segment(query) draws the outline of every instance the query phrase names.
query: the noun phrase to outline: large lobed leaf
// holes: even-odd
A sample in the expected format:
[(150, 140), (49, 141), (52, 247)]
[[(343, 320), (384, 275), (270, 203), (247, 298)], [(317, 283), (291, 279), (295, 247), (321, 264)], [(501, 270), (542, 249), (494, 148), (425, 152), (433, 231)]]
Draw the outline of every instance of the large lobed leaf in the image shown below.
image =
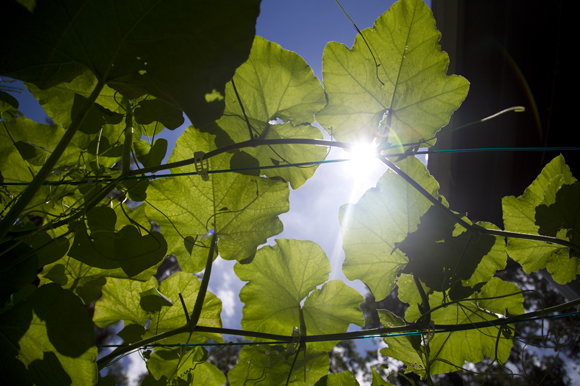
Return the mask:
[[(240, 279), (248, 282), (240, 292), (240, 298), (244, 305), (242, 323), (243, 329), (274, 334), (291, 335), (295, 327), (301, 328), (301, 314), (302, 312), (307, 335), (315, 335), (345, 332), (351, 323), (364, 327), (364, 320), (359, 304), (364, 300), (360, 294), (340, 281), (331, 281), (324, 284), (320, 290), (315, 288), (327, 281), (330, 271), (330, 263), (323, 250), (315, 243), (308, 241), (278, 239), (275, 247), (266, 246), (260, 249), (251, 264), (238, 264), (234, 267), (236, 274)], [(337, 342), (308, 343), (317, 350), (326, 351), (332, 349)]]
[[(304, 139), (322, 139), (322, 134), (319, 129), (311, 125), (314, 121), (314, 114), (325, 106), (326, 100), (322, 86), (302, 57), (291, 51), (282, 49), (279, 45), (256, 36), (248, 61), (238, 68), (232, 82), (226, 85), (226, 108), (223, 116), (215, 123), (226, 132), (234, 142), (242, 142), (252, 138), (265, 139), (299, 138)], [(260, 166), (316, 161), (324, 159), (327, 151), (324, 147), (307, 145), (285, 145), (262, 146), (242, 150), (258, 160)], [(300, 168), (265, 169), (264, 174), (271, 177), (280, 176), (290, 183), (295, 190), (314, 174), (316, 167)], [(234, 169), (241, 166), (233, 164)], [(236, 96), (239, 95), (242, 105)], [(246, 121), (247, 116), (251, 129)]]
[[(422, 280), (432, 289), (439, 291), (453, 290), (451, 295), (454, 299), (470, 295), (477, 284), (488, 281), (497, 270), (505, 267), (506, 259), (501, 238), (489, 236), (473, 236), (463, 227), (445, 215), (441, 208), (437, 208), (413, 187), (389, 169), (380, 179), (376, 188), (369, 189), (357, 203), (343, 205), (339, 212), (345, 255), (343, 271), (349, 280), (359, 279), (365, 283), (377, 298), (385, 298), (394, 287), (397, 275), (402, 272), (410, 273)], [(397, 163), (401, 170), (411, 177), (430, 194), (447, 206), (445, 199), (438, 195), (439, 184), (428, 172), (425, 166), (415, 157), (409, 157)], [(498, 229), (491, 224), (480, 223), (474, 226)], [(470, 224), (469, 219), (462, 215), (463, 220)]]
[(238, 363), (228, 374), (228, 379), (232, 386), (259, 385), (279, 386), (286, 385), (312, 385), (322, 377), (328, 373), (329, 361), (327, 353), (309, 349), (305, 353), (301, 350), (291, 355), (287, 351), (284, 347), (280, 346), (261, 345), (259, 346), (248, 346), (243, 348), (240, 353)]
[[(576, 243), (578, 243), (577, 233), (580, 227), (571, 216), (576, 212), (577, 204), (580, 199), (577, 180), (573, 177), (561, 154), (546, 165), (542, 171), (520, 197), (509, 196), (502, 199), (504, 225), (507, 231), (517, 232), (537, 235), (542, 234), (570, 241), (576, 236)], [(508, 238), (507, 250), (510, 257), (521, 264), (526, 274), (546, 267), (556, 281), (562, 285), (575, 279), (580, 272), (579, 257), (567, 248), (561, 245), (515, 238)]]
[[(429, 351), (430, 373), (435, 374), (455, 371), (467, 361), (475, 363), (483, 359), (484, 354), (502, 364), (506, 362), (509, 356), (512, 345), (512, 332), (504, 333), (504, 329), (513, 330), (513, 325), (468, 329), (460, 331), (436, 333), (429, 343)], [(469, 324), (487, 321), (494, 321), (501, 317), (520, 314), (524, 313), (522, 293), (516, 285), (509, 282), (505, 282), (498, 278), (492, 278), (481, 290), (468, 298), (459, 302), (454, 302), (436, 310), (431, 313), (431, 320), (436, 324), (444, 325)], [(417, 306), (422, 301), (412, 276), (403, 274), (398, 281), (400, 301), (411, 304), (404, 316), (409, 323), (418, 320), (421, 314)], [(435, 292), (429, 296), (429, 304), (431, 309), (449, 302), (441, 292)], [(424, 368), (411, 366), (406, 370), (424, 372)], [(409, 353), (402, 351), (402, 360), (408, 360)], [(394, 354), (394, 351), (385, 351), (385, 353)], [(389, 337), (384, 340), (389, 345)]]
[[(218, 249), (221, 257), (228, 260), (241, 260), (253, 257), (258, 246), (266, 242), (267, 238), (281, 232), (283, 226), (277, 216), (289, 210), (288, 194), (288, 184), (282, 181), (233, 173), (218, 173), (209, 175), (209, 180), (205, 181), (198, 175), (176, 177), (152, 182), (147, 192), (147, 216), (161, 226), (162, 233), (168, 242), (168, 253), (176, 255), (183, 271), (198, 272), (205, 267), (209, 244), (203, 237), (213, 228), (218, 234)], [(201, 133), (191, 126), (178, 140), (173, 153), (168, 161), (173, 162), (191, 158), (194, 153), (200, 151), (209, 152), (215, 148), (213, 135)], [(209, 159), (210, 170), (229, 169), (231, 154), (225, 153)], [(195, 165), (172, 169), (173, 173), (195, 172)]]
[(219, 117), (223, 109), (224, 84), (232, 77), (236, 68), (247, 59), (255, 32), (255, 21), (259, 11), (260, 0), (228, 0), (224, 2), (140, 0), (118, 2), (40, 0), (32, 14), (14, 0), (4, 5), (5, 22), (0, 26), (2, 36), (18, 36), (5, 42), (0, 60), (0, 73), (32, 83), (43, 89), (55, 86), (63, 82), (69, 82), (88, 69), (99, 79), (131, 99), (150, 93), (185, 112), (193, 122), (207, 122)]
[[(427, 141), (424, 145), (433, 146), (435, 133), (449, 122), (450, 116), (460, 105), (467, 95), (470, 82), (457, 75), (446, 76), (449, 60), (448, 55), (440, 50), (439, 44), (440, 34), (436, 27), (432, 12), (422, 0), (400, 0), (375, 21), (373, 28), (362, 30), (362, 36), (358, 34), (352, 49), (335, 42), (328, 43), (323, 53), (323, 82), (329, 101), (327, 105), (315, 118), (336, 140), (348, 142), (359, 141), (369, 143), (374, 137), (383, 138), (388, 137), (388, 141), (392, 146)], [(364, 43), (363, 35), (370, 48)]]
[[(394, 287), (397, 275), (408, 263), (408, 257), (397, 248), (397, 243), (402, 242), (409, 233), (416, 230), (422, 216), (432, 204), (417, 191), (389, 169), (379, 180), (376, 188), (369, 189), (361, 198), (357, 204), (346, 204), (341, 206), (339, 214), (345, 256), (343, 271), (349, 280), (359, 279), (367, 285), (377, 299), (381, 299), (387, 296)], [(400, 162), (399, 167), (436, 198), (440, 197), (437, 192), (439, 185), (429, 174), (424, 165), (414, 156)]]

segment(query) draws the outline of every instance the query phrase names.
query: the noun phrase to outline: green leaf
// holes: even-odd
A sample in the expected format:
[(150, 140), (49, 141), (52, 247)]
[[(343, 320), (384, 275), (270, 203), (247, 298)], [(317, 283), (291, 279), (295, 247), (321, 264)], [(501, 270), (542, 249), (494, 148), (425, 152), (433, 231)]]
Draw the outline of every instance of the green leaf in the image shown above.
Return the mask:
[(145, 327), (139, 324), (128, 324), (116, 335), (123, 339), (124, 343), (133, 343), (139, 341), (145, 332)]
[(147, 362), (147, 366), (149, 370), (158, 380), (164, 376), (169, 379), (174, 376), (178, 379), (185, 380), (188, 376), (192, 376), (195, 385), (212, 386), (220, 386), (226, 383), (226, 376), (216, 367), (207, 361), (207, 353), (204, 348), (197, 347), (188, 351), (182, 355), (181, 361), (179, 360), (181, 355), (181, 348), (165, 349), (156, 349), (155, 352)]
[(387, 382), (384, 380), (382, 378), (377, 372), (374, 368), (371, 368), (372, 372), (372, 381), (371, 386), (393, 386), (391, 383)]
[(167, 149), (168, 144), (166, 139), (162, 138), (157, 138), (151, 147), (147, 142), (142, 140), (136, 143), (135, 142), (135, 147), (138, 160), (142, 163), (144, 167), (159, 166), (165, 156)]
[(140, 101), (134, 113), (135, 121), (141, 124), (149, 124), (155, 121), (161, 122), (164, 126), (170, 130), (174, 130), (184, 123), (183, 115), (181, 111), (161, 100), (157, 99), (153, 100), (146, 100)]
[(120, 232), (117, 232), (117, 237), (115, 240), (115, 257), (119, 262), (120, 266), (127, 275), (131, 277), (136, 275), (151, 267), (156, 265), (162, 261), (167, 251), (167, 245), (162, 235), (157, 232), (150, 232), (144, 236), (139, 233), (144, 231), (132, 225), (129, 225), (122, 228)]
[[(349, 280), (361, 280), (368, 286), (376, 298), (381, 299), (387, 296), (394, 287), (394, 283), (398, 273), (406, 266), (408, 259), (396, 246), (406, 238), (408, 233), (416, 231), (421, 218), (432, 204), (410, 185), (389, 169), (380, 179), (376, 187), (367, 191), (357, 204), (348, 204), (341, 206), (339, 213), (345, 258), (343, 265), (343, 271)], [(429, 174), (424, 165), (415, 157), (409, 157), (397, 163), (399, 167), (436, 198), (440, 198), (437, 192), (439, 185)]]
[[(403, 271), (421, 279), (429, 288), (441, 292), (446, 291), (459, 282), (470, 279), (486, 255), (488, 255), (496, 244), (503, 245), (503, 239), (498, 237), (483, 235), (475, 236), (451, 219), (438, 207), (432, 206), (421, 218), (421, 222), (418, 226), (416, 231), (409, 233), (405, 239), (395, 245), (409, 258), (409, 262)], [(505, 265), (506, 257), (504, 252), (504, 267)], [(495, 271), (489, 272), (492, 276)]]
[(103, 295), (95, 304), (95, 312), (93, 318), (94, 323), (99, 327), (103, 328), (122, 320), (129, 321), (138, 325), (144, 326), (149, 317), (148, 311), (143, 309), (140, 305), (141, 294), (151, 289), (156, 291), (158, 286), (155, 278), (151, 277), (148, 281), (144, 282), (133, 280), (124, 279), (108, 278), (106, 284), (102, 289)]
[(254, 259), (251, 264), (242, 264), (238, 263), (233, 267), (236, 274), (241, 280), (249, 282), (240, 290), (240, 299), (245, 305), (243, 311), (242, 328), (250, 330), (291, 336), (294, 327), (300, 327), (299, 312), (302, 300), (314, 289), (328, 280), (330, 270), (330, 263), (323, 250), (315, 242), (283, 239), (277, 239), (275, 247), (266, 246), (258, 250)]
[(0, 243), (0, 250), (4, 252), (0, 261), (0, 307), (4, 305), (9, 300), (11, 295), (35, 280), (38, 268), (38, 258), (33, 249), (26, 244), (11, 240)]
[[(578, 232), (580, 229), (580, 221), (576, 215), (580, 209), (580, 183), (577, 181), (570, 185), (564, 185), (558, 184), (559, 188), (554, 197), (550, 197), (546, 194), (544, 201), (536, 209), (536, 225), (538, 225), (540, 234), (556, 237), (562, 229), (566, 230), (566, 236), (570, 241), (578, 244), (580, 239)], [(554, 181), (547, 187), (550, 188)], [(553, 199), (554, 201), (549, 203)]]
[[(327, 281), (330, 271), (330, 263), (323, 250), (315, 243), (308, 241), (278, 239), (274, 247), (266, 246), (260, 249), (250, 264), (236, 264), (234, 268), (236, 274), (241, 280), (249, 282), (240, 290), (240, 299), (245, 305), (243, 310), (242, 329), (290, 336), (295, 326), (300, 328), (300, 314), (302, 309), (307, 335), (315, 335), (345, 332), (351, 323), (364, 327), (364, 318), (358, 304), (364, 301), (360, 294), (340, 281), (332, 281), (324, 284), (320, 290), (315, 287)], [(323, 351), (329, 351), (337, 342), (308, 343), (308, 347)], [(303, 305), (301, 301), (308, 296)]]
[[(18, 100), (11, 95), (4, 91), (0, 90), (0, 102), (9, 106), (13, 108), (14, 109), (18, 109), (19, 105)], [(1, 111), (5, 111), (3, 106)], [(8, 110), (8, 108), (5, 109)]]
[[(405, 336), (385, 337), (384, 341), (388, 346), (380, 350), (382, 355), (401, 361), (407, 368), (407, 372), (414, 371), (422, 377), (425, 375), (425, 357), (421, 345), (421, 337), (416, 335), (411, 336)], [(404, 320), (387, 310), (378, 309), (378, 313), (383, 327), (390, 327), (405, 326)], [(375, 377), (373, 372), (373, 384)]]
[(157, 232), (149, 232), (145, 235), (140, 234), (143, 230), (132, 225), (125, 225), (119, 232), (115, 230), (117, 218), (114, 210), (106, 206), (98, 206), (87, 213), (87, 225), (83, 221), (77, 222), (75, 240), (69, 252), (70, 256), (84, 263), (97, 268), (107, 269), (122, 268), (127, 275), (132, 277), (161, 262), (167, 251), (167, 245), (162, 235)]
[[(430, 374), (436, 374), (454, 371), (463, 366), (465, 361), (476, 363), (483, 359), (484, 354), (502, 364), (506, 362), (509, 356), (512, 345), (512, 339), (505, 336), (502, 332), (502, 328), (508, 328), (513, 329), (513, 325), (508, 325), (441, 333), (436, 333), (429, 343), (430, 360)], [(515, 284), (503, 281), (498, 278), (492, 278), (481, 290), (481, 294), (476, 294), (463, 301), (449, 304), (432, 312), (431, 319), (436, 324), (469, 324), (486, 321), (494, 321), (498, 319), (497, 314), (511, 315), (524, 313), (522, 293)], [(420, 317), (420, 313), (415, 302), (412, 302), (405, 315), (406, 321), (415, 321)], [(413, 280), (400, 280), (398, 282), (399, 287), (403, 293), (416, 292)], [(435, 292), (428, 297), (431, 309), (442, 304), (444, 300), (443, 293)], [(410, 295), (402, 295), (401, 300), (407, 302)], [(478, 297), (485, 298), (495, 297), (496, 299), (478, 300)]]
[[(72, 121), (71, 113), (75, 99), (81, 96), (87, 99), (97, 84), (98, 80), (92, 72), (87, 70), (83, 72), (70, 82), (65, 82), (46, 89), (42, 89), (31, 83), (25, 83), (25, 85), (30, 92), (39, 102), (46, 113), (57, 125), (68, 128)], [(116, 102), (115, 97), (116, 91), (105, 85), (96, 101), (100, 106), (111, 111), (119, 113), (124, 113), (123, 109), (119, 106), (120, 97)]]
[(351, 371), (344, 371), (340, 373), (331, 373), (321, 378), (314, 386), (358, 386), (360, 385), (354, 376)]
[[(176, 256), (182, 269), (187, 272), (198, 272), (205, 268), (210, 240), (205, 238), (209, 231), (214, 228), (218, 236), (218, 247), (221, 258), (241, 260), (254, 256), (257, 247), (269, 238), (282, 231), (282, 225), (277, 216), (289, 210), (288, 196), (290, 192), (286, 183), (274, 180), (231, 173), (217, 173), (209, 175), (209, 181), (205, 181), (198, 175), (152, 181), (147, 192), (147, 217), (159, 225), (168, 244), (168, 253)], [(196, 151), (209, 152), (215, 148), (212, 135), (202, 134), (191, 126), (179, 139), (169, 161), (174, 162), (191, 158)], [(225, 153), (209, 159), (210, 170), (229, 169), (231, 154)], [(172, 173), (182, 173), (195, 172), (195, 165), (172, 169)], [(228, 210), (222, 211), (225, 206)]]
[[(576, 181), (561, 155), (546, 165), (540, 174), (525, 191), (523, 195), (517, 198), (513, 196), (504, 197), (502, 201), (504, 226), (507, 231), (539, 235), (540, 226), (536, 224), (536, 208), (542, 204), (549, 205), (555, 202), (557, 193), (564, 185), (573, 185)], [(509, 256), (522, 265), (525, 272), (530, 273), (546, 267), (554, 279), (561, 284), (565, 284), (574, 278), (578, 272), (578, 258), (569, 256), (569, 249), (564, 246), (537, 241), (512, 238), (508, 238), (507, 249)], [(567, 230), (563, 230), (561, 234), (557, 234), (558, 238), (566, 239)], [(553, 229), (549, 232), (553, 235)]]
[(66, 238), (53, 239), (47, 232), (40, 232), (34, 235), (30, 243), (31, 248), (33, 248), (38, 258), (39, 269), (45, 265), (53, 263), (61, 258), (68, 252), (70, 244)]
[[(168, 299), (174, 303), (181, 304), (179, 297), (180, 292), (183, 297), (190, 313), (196, 301), (200, 286), (200, 282), (194, 275), (183, 272), (176, 272), (160, 284), (159, 291), (165, 295)], [(153, 314), (145, 338), (167, 331), (184, 326), (186, 322), (186, 318), (183, 308), (179, 306), (172, 307), (163, 307), (160, 312)], [(222, 328), (220, 315), (222, 307), (221, 302), (216, 296), (207, 291), (199, 321), (199, 325), (210, 327)], [(209, 338), (219, 342), (223, 342), (221, 334), (213, 333), (198, 333), (194, 332), (188, 343), (203, 343)], [(183, 343), (188, 341), (188, 334), (180, 334), (161, 341), (165, 344)]]
[[(45, 266), (41, 275), (41, 285), (53, 280), (49, 277), (53, 272), (54, 268), (57, 275), (53, 278), (65, 283), (62, 287), (74, 291), (87, 304), (100, 297), (101, 288), (105, 283), (105, 278), (111, 277), (123, 279), (127, 279), (128, 275), (120, 268), (104, 269), (93, 267), (67, 255), (54, 263)], [(145, 228), (151, 227), (149, 220), (147, 220), (144, 214), (146, 204), (139, 205), (136, 209), (131, 210), (124, 205), (125, 211), (122, 210), (124, 204), (117, 203), (115, 207), (115, 211), (117, 219), (115, 228), (120, 229), (127, 225), (136, 223)], [(161, 263), (161, 262), (132, 277), (133, 280), (148, 281), (157, 270), (157, 265)], [(109, 216), (112, 218), (109, 211), (104, 211), (105, 217)], [(89, 254), (92, 252), (88, 249), (85, 253)], [(60, 228), (60, 232), (64, 233), (66, 231)], [(63, 278), (61, 273), (65, 273)]]
[[(333, 280), (324, 284), (321, 289), (316, 289), (311, 292), (304, 303), (303, 310), (306, 328), (309, 335), (321, 335), (325, 334), (346, 332), (350, 324), (355, 324), (361, 327), (365, 325), (363, 314), (360, 305), (364, 300), (360, 293), (348, 286), (343, 281)], [(339, 341), (330, 341), (326, 342), (310, 343), (309, 346), (321, 351), (330, 351)]]
[[(258, 383), (271, 386), (286, 385), (287, 379), (289, 385), (312, 385), (328, 373), (329, 361), (327, 353), (308, 349), (306, 353), (299, 351), (293, 355), (287, 356), (284, 346), (277, 346), (262, 345), (258, 346), (246, 346), (241, 350), (238, 363), (228, 374), (228, 380), (232, 386), (239, 386)], [(293, 367), (294, 355), (298, 355)]]
[[(80, 131), (86, 134), (94, 134), (98, 133), (103, 125), (107, 123), (114, 124), (120, 123), (123, 119), (123, 115), (109, 110), (101, 106), (97, 103), (94, 103), (90, 108), (82, 123), (79, 128)], [(71, 112), (71, 122), (82, 107), (86, 104), (87, 100), (84, 96), (75, 93), (75, 96)]]
[[(388, 136), (388, 142), (394, 146), (427, 140), (425, 145), (432, 146), (435, 141), (431, 139), (439, 129), (448, 123), (451, 115), (460, 105), (467, 95), (470, 82), (459, 76), (446, 74), (449, 63), (448, 55), (440, 50), (439, 41), (441, 36), (436, 27), (432, 12), (422, 0), (402, 0), (394, 4), (391, 8), (375, 21), (373, 28), (363, 30), (356, 38), (352, 49), (335, 42), (328, 43), (323, 54), (323, 81), (329, 103), (316, 117), (317, 122), (339, 141), (369, 143), (373, 138), (384, 139)], [(371, 49), (364, 43), (363, 35)]]
[(169, 307), (173, 306), (173, 302), (162, 294), (155, 288), (152, 288), (139, 294), (141, 295), (140, 306), (147, 312), (151, 313), (160, 311), (162, 307)]
[[(314, 121), (314, 114), (324, 107), (326, 100), (323, 88), (311, 69), (302, 58), (294, 52), (283, 49), (277, 44), (256, 36), (248, 61), (238, 68), (233, 79), (236, 88), (229, 82), (226, 87), (226, 110), (217, 123), (231, 138), (235, 142), (247, 141), (253, 138), (266, 139), (294, 138), (313, 139), (323, 139), (322, 134), (318, 128), (311, 126)], [(303, 145), (286, 145), (250, 147), (243, 150), (258, 160), (261, 166), (274, 165), (273, 160), (282, 164), (323, 160), (326, 156), (327, 150), (321, 146)], [(265, 169), (262, 173), (269, 177), (280, 176), (290, 183), (295, 190), (314, 174), (316, 167), (308, 168)], [(246, 115), (252, 128), (252, 138), (246, 121)], [(273, 124), (277, 119), (284, 124)], [(236, 89), (241, 101), (242, 107), (236, 95)]]
[[(58, 284), (48, 284), (37, 289), (26, 301), (20, 302), (12, 309), (0, 315), (0, 342), (4, 348), (0, 352), (0, 359), (3, 364), (3, 380), (18, 380), (15, 384), (24, 384), (25, 379), (57, 379), (62, 380), (67, 378), (56, 367), (47, 365), (51, 364), (56, 366), (55, 359), (59, 361), (74, 385), (96, 384), (98, 375), (96, 363), (97, 350), (93, 342), (93, 325), (82, 302), (72, 292), (62, 289)], [(41, 374), (31, 374), (31, 370), (41, 370)], [(30, 367), (27, 372), (23, 364)]]
[(247, 59), (255, 31), (255, 21), (259, 11), (259, 0), (228, 1), (217, 3), (182, 1), (168, 3), (151, 0), (135, 0), (126, 2), (121, 6), (107, 2), (71, 3), (63, 4), (55, 0), (39, 2), (33, 14), (15, 2), (9, 2), (3, 10), (8, 22), (1, 24), (0, 33), (4, 36), (19, 36), (4, 43), (0, 65), (3, 74), (32, 83), (43, 89), (71, 81), (89, 68), (99, 79), (131, 99), (148, 93), (186, 112), (192, 122), (207, 122), (219, 117), (224, 105), (215, 94), (223, 94), (225, 84), (233, 75), (236, 68)]

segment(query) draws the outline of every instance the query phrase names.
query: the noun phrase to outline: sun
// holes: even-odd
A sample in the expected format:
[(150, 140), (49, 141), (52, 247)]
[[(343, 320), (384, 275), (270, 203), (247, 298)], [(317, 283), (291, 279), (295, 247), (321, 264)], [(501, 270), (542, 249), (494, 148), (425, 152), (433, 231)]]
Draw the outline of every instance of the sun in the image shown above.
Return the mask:
[(362, 177), (373, 171), (381, 162), (376, 158), (380, 154), (376, 145), (374, 142), (359, 142), (352, 146), (352, 147), (345, 151), (346, 158), (350, 159), (350, 162), (345, 162), (344, 167), (345, 171), (353, 175), (355, 178)]

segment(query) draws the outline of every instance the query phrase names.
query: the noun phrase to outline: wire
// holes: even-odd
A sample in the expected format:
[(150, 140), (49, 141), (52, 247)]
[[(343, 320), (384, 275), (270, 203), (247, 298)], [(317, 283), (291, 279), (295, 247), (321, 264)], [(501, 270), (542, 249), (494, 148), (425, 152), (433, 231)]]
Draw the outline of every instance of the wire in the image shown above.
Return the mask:
[[(237, 345), (243, 346), (250, 345), (255, 345), (288, 344), (288, 341), (279, 341), (257, 342), (251, 341), (253, 342), (236, 342), (214, 343), (190, 344), (154, 344), (143, 346), (144, 347), (177, 347), (186, 346), (191, 347), (204, 346), (214, 346)], [(420, 331), (412, 331), (408, 332), (385, 334), (377, 334), (349, 337), (342, 339), (345, 340), (371, 339), (382, 338), (398, 337), (405, 336), (419, 336), (424, 334)], [(571, 316), (576, 316), (580, 315), (580, 311), (578, 312), (535, 317), (514, 321), (507, 321), (504, 323), (494, 323), (494, 326), (509, 324), (514, 324), (538, 320), (554, 319)], [(470, 326), (448, 329), (434, 331), (435, 334), (480, 329), (482, 327)], [(96, 345), (96, 347), (102, 348), (111, 347), (121, 347), (130, 346), (130, 344), (120, 344), (116, 345)], [(317, 340), (317, 342), (336, 341), (336, 339), (329, 339), (327, 340)]]
[[(414, 152), (413, 154), (459, 153), (478, 152), (519, 151), (579, 151), (580, 147), (529, 147), (521, 148), (509, 147), (507, 148), (483, 148), (461, 149), (427, 150)], [(348, 158), (346, 159), (338, 159), (324, 160), (308, 162), (254, 167), (250, 168), (228, 169), (208, 171), (209, 174), (252, 171), (293, 167), (297, 167), (317, 165), (352, 161), (353, 159)], [(90, 183), (103, 183), (115, 180), (115, 178), (109, 177), (100, 178), (96, 177), (92, 179), (75, 181), (71, 180), (59, 181), (48, 181), (43, 183), (43, 185), (55, 186), (64, 185), (80, 185)], [(198, 175), (198, 172), (190, 172), (188, 173), (173, 173), (147, 175), (119, 178), (118, 181), (136, 180), (166, 178), (185, 176)], [(1, 182), (0, 186), (26, 186), (32, 182)], [(386, 156), (393, 157), (407, 156), (410, 154), (402, 153), (388, 154)]]

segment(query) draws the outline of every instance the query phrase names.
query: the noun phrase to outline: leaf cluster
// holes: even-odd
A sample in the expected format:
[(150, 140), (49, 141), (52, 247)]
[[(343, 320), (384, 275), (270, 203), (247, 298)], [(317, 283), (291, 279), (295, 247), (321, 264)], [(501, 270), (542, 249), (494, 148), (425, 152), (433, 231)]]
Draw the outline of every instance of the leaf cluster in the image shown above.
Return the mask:
[[(523, 292), (514, 284), (494, 276), (506, 266), (508, 255), (530, 273), (546, 267), (558, 283), (570, 282), (579, 272), (578, 206), (580, 186), (560, 156), (550, 162), (522, 196), (503, 199), (505, 231), (490, 223), (476, 223), (453, 211), (438, 191), (439, 185), (413, 153), (419, 146), (430, 147), (468, 93), (469, 82), (459, 75), (446, 75), (449, 60), (438, 44), (440, 36), (429, 8), (420, 0), (401, 0), (376, 20), (374, 26), (359, 33), (352, 48), (331, 41), (323, 52), (323, 86), (300, 56), (254, 34), (260, 0), (190, 1), (129, 0), (125, 1), (10, 1), (3, 9), (8, 19), (0, 27), (6, 39), (0, 59), (0, 74), (22, 80), (54, 122), (48, 126), (25, 118), (13, 96), (0, 89), (0, 329), (2, 376), (9, 384), (107, 385), (113, 380), (98, 373), (130, 352), (139, 350), (149, 369), (143, 385), (359, 384), (351, 369), (333, 373), (328, 353), (342, 340), (365, 335), (384, 335), (382, 356), (402, 361), (404, 370), (432, 383), (433, 375), (457, 371), (488, 358), (504, 369), (514, 342), (517, 321), (560, 311), (580, 301), (525, 314)], [(390, 168), (358, 202), (342, 205), (339, 214), (345, 258), (342, 269), (348, 280), (361, 280), (378, 300), (390, 295), (409, 305), (403, 315), (379, 308), (379, 327), (352, 332), (351, 324), (364, 329), (363, 296), (342, 281), (329, 280), (330, 262), (324, 251), (312, 241), (279, 239), (272, 245), (263, 245), (284, 228), (279, 216), (289, 210), (290, 189), (299, 189), (317, 169), (295, 167), (296, 163), (324, 161), (329, 147), (352, 148), (359, 143), (375, 143), (378, 158)], [(214, 259), (237, 260), (233, 272), (246, 283), (239, 296), (244, 305), (241, 331), (222, 327), (220, 298), (207, 291)], [(238, 362), (224, 375), (213, 363), (203, 344), (224, 342), (222, 334), (242, 336), (253, 342), (240, 350)], [(122, 321), (122, 346), (98, 360), (92, 324), (104, 328)], [(184, 112), (193, 124), (179, 138), (166, 164), (167, 143), (158, 133), (181, 126)], [(180, 270), (158, 282), (154, 276), (167, 255), (177, 260)], [(372, 385), (389, 385), (373, 367)], [(156, 179), (154, 173), (169, 170), (172, 178)], [(315, 121), (334, 139), (327, 142)]]

